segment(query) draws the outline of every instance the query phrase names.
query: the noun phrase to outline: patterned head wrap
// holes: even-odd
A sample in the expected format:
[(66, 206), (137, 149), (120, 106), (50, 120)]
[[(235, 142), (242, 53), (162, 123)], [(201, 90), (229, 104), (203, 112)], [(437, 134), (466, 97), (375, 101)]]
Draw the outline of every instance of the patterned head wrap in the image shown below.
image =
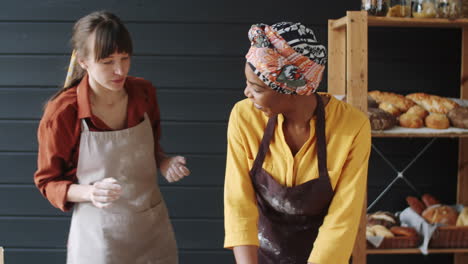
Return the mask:
[(309, 95), (315, 92), (321, 81), (327, 58), (326, 48), (318, 42), (313, 31), (300, 23), (281, 22), (270, 26), (263, 24), (256, 24), (252, 26), (249, 32), (249, 38), (251, 42), (251, 48), (246, 56), (247, 62), (257, 76), (267, 85), (276, 91), (281, 93), (290, 94)]

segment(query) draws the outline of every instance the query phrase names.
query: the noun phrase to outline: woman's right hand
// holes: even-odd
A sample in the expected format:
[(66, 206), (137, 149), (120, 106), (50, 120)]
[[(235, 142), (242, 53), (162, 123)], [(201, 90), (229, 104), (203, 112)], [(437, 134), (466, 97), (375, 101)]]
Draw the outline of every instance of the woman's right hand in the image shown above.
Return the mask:
[(93, 205), (99, 208), (107, 208), (115, 201), (120, 198), (122, 188), (120, 184), (118, 183), (116, 179), (112, 178), (106, 178), (101, 180), (94, 183), (91, 187), (89, 191), (89, 199)]

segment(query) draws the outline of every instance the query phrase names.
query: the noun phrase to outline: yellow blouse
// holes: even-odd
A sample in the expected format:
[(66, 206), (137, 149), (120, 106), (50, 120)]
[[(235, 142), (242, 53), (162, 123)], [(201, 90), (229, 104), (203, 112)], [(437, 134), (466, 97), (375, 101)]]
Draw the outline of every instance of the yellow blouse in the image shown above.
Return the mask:
[[(328, 94), (321, 94), (331, 97), (325, 108), (327, 151), (327, 166), (332, 187), (334, 191), (334, 196), (309, 258), (308, 262), (323, 264), (341, 264), (348, 263), (353, 247), (363, 206), (367, 181), (368, 163), (371, 144), (371, 133), (369, 121), (363, 113), (350, 105), (340, 101)], [(224, 195), (225, 238), (224, 247), (229, 248), (242, 245), (259, 245), (257, 234), (258, 213), (255, 195), (249, 173), (257, 153), (268, 119), (261, 111), (255, 108), (248, 98), (236, 104), (231, 113), (228, 128), (228, 143)], [(312, 179), (318, 178), (318, 168), (316, 150), (315, 117), (310, 122), (310, 137), (294, 157), (286, 142), (283, 130), (284, 116), (280, 114), (270, 146), (263, 165), (264, 169), (281, 184), (289, 187), (299, 185)]]

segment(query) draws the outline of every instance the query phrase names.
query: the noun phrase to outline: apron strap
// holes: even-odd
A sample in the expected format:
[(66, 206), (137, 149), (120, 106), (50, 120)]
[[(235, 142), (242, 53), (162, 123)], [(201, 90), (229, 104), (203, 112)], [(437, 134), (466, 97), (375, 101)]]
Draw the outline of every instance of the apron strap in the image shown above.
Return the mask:
[(81, 129), (82, 127), (82, 131), (89, 131), (89, 128), (87, 124), (85, 119), (83, 119), (85, 118), (81, 119), (82, 124)]
[(269, 118), (260, 146), (260, 147), (253, 165), (251, 171), (251, 175), (255, 175), (262, 167), (267, 151), (268, 153), (270, 141), (273, 135), (277, 121), (277, 116), (276, 116)]
[[(324, 105), (322, 99), (319, 94), (315, 93), (317, 99), (316, 116), (316, 121), (315, 126), (317, 138), (317, 149), (319, 174), (319, 178), (328, 178), (327, 161), (326, 139), (325, 132), (325, 114)], [(263, 164), (266, 154), (269, 149), (269, 145), (274, 132), (275, 127), (277, 122), (277, 115), (269, 119), (261, 142), (259, 150), (256, 157), (253, 165), (250, 171), (251, 175), (255, 175), (261, 168)]]
[(317, 148), (319, 175), (320, 178), (327, 177), (328, 179), (327, 160), (326, 137), (325, 132), (325, 114), (324, 105), (321, 97), (319, 94), (315, 93), (317, 99), (316, 116), (316, 124), (315, 126), (317, 138)]

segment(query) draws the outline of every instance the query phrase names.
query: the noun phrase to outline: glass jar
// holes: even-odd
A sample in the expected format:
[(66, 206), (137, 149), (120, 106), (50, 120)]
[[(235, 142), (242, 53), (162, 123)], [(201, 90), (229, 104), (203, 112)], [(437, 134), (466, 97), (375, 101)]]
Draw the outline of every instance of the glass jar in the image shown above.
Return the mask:
[(459, 18), (461, 17), (462, 7), (462, 0), (436, 0), (436, 17), (441, 18), (445, 18), (454, 19)]
[(387, 12), (388, 7), (387, 6), (386, 0), (362, 0), (361, 9), (367, 11), (369, 15), (380, 16), (385, 16)]
[(411, 0), (388, 0), (388, 10), (386, 16), (389, 17), (411, 17)]
[(413, 3), (412, 12), (412, 16), (415, 18), (432, 18), (436, 17), (436, 0), (415, 0)]

